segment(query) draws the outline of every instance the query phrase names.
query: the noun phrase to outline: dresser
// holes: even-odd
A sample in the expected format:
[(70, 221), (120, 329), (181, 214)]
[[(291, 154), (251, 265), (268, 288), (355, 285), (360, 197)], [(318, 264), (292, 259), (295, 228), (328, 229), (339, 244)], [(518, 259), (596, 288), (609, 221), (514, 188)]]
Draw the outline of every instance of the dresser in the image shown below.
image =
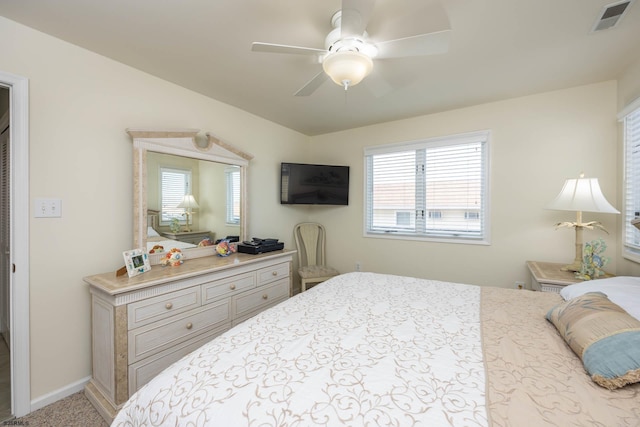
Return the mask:
[(227, 257), (214, 256), (187, 260), (179, 267), (153, 266), (149, 272), (131, 278), (110, 273), (100, 274), (83, 278), (90, 288), (92, 309), (92, 377), (85, 389), (86, 396), (109, 424), (122, 405), (131, 395), (166, 367), (235, 325), (288, 298), (292, 290), (292, 261), (295, 251), (282, 250), (265, 254), (253, 255), (237, 253)]

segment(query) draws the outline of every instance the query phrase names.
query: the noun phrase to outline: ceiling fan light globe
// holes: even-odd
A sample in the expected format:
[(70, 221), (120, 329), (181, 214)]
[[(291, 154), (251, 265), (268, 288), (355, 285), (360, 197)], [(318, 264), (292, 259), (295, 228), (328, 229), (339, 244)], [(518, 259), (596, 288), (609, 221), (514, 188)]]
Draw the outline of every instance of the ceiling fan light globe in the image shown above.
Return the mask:
[(345, 81), (348, 82), (347, 86), (354, 86), (361, 82), (372, 70), (373, 66), (373, 62), (370, 57), (361, 53), (354, 51), (340, 51), (331, 54), (326, 57), (323, 63), (323, 68), (326, 74), (337, 84), (341, 86), (345, 86)]

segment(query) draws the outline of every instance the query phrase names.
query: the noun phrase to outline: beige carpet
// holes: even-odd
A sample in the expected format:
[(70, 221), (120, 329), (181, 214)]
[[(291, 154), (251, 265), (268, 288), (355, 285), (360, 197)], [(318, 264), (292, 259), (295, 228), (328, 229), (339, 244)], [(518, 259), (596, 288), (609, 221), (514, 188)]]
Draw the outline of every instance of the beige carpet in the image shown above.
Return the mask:
[(108, 427), (108, 425), (91, 404), (84, 395), (84, 392), (79, 392), (31, 413), (29, 415), (9, 421), (7, 425), (26, 425), (34, 427)]
[(36, 411), (24, 417), (16, 419), (11, 419), (10, 370), (10, 360), (9, 351), (1, 336), (0, 338), (0, 426), (17, 425), (21, 426), (42, 427), (107, 427), (108, 425), (86, 398), (83, 392), (79, 392)]
[(11, 380), (10, 376), (11, 372), (10, 367), (10, 353), (3, 337), (0, 335), (0, 422), (11, 418)]

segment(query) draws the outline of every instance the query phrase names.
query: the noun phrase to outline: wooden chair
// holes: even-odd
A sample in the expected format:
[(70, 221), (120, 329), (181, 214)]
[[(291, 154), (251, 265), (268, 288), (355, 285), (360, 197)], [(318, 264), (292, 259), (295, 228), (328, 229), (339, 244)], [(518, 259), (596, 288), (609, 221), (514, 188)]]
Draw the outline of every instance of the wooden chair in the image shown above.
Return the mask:
[(294, 235), (296, 243), (299, 265), (298, 272), (301, 278), (301, 291), (304, 292), (309, 284), (317, 284), (340, 274), (337, 270), (329, 266), (325, 265), (325, 229), (321, 224), (315, 223), (300, 223), (295, 226), (294, 231)]

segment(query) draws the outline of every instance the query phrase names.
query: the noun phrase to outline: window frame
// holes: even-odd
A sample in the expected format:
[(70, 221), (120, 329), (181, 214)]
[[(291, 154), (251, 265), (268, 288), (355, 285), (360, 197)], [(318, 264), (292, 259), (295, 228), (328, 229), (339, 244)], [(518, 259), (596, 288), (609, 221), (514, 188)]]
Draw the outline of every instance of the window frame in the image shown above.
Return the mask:
[[(486, 130), (472, 132), (424, 139), (420, 140), (365, 147), (364, 152), (364, 172), (363, 237), (380, 238), (466, 244), (477, 245), (491, 245), (490, 177), (491, 139), (491, 130)], [(372, 166), (372, 156), (418, 150), (425, 150), (441, 147), (472, 144), (480, 142), (482, 149), (481, 154), (481, 181), (480, 185), (481, 197), (481, 208), (482, 216), (480, 234), (476, 237), (451, 232), (429, 231), (424, 220), (418, 221), (416, 228), (421, 227), (423, 228), (415, 231), (390, 230), (371, 230), (373, 190), (370, 186), (369, 177), (369, 170)], [(417, 178), (415, 184), (419, 194), (425, 186)], [(416, 211), (421, 203), (425, 203), (427, 196), (425, 192), (425, 201), (420, 202), (416, 199)], [(427, 212), (441, 209), (425, 207)], [(471, 219), (468, 221), (478, 221), (478, 219)], [(424, 156), (424, 152), (416, 156)]]
[[(167, 172), (185, 175), (185, 187), (182, 193), (182, 199), (189, 192), (189, 188), (192, 188), (192, 171), (193, 170), (170, 166), (160, 166), (158, 175), (159, 183), (159, 190), (158, 192), (159, 204), (161, 211), (159, 217), (159, 225), (164, 226), (169, 226), (171, 223), (171, 218), (165, 219), (165, 210), (163, 207), (164, 194), (163, 175), (166, 171)], [(187, 224), (186, 223), (185, 209), (175, 207), (176, 213), (172, 218), (177, 218), (181, 225)]]
[[(640, 98), (638, 98), (621, 111), (618, 117), (623, 127), (623, 177), (623, 225), (621, 228), (622, 237), (621, 235), (623, 257), (633, 262), (640, 263), (640, 231), (631, 224), (631, 220), (638, 217), (634, 214), (640, 211)], [(633, 146), (629, 146), (631, 137), (634, 145), (637, 148), (634, 162), (630, 155), (633, 151)], [(632, 129), (630, 121), (634, 121), (634, 124), (637, 129)], [(630, 206), (632, 201), (635, 201), (635, 206)], [(635, 235), (635, 241), (630, 241)], [(628, 134), (633, 131), (633, 136)], [(635, 198), (632, 193), (636, 193)]]

